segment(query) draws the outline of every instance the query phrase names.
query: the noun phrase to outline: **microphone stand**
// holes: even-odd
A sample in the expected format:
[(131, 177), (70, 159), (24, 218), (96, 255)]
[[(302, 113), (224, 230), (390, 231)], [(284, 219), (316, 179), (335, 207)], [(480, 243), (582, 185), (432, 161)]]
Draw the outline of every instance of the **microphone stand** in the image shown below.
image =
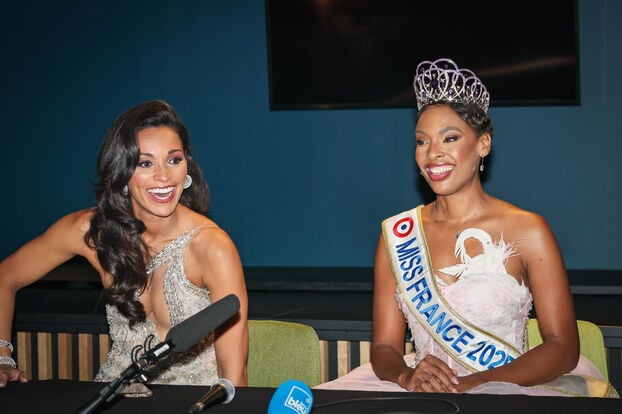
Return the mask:
[(111, 401), (121, 390), (129, 380), (131, 378), (125, 378), (119, 377), (106, 385), (105, 387), (101, 389), (97, 395), (93, 398), (76, 413), (79, 414), (88, 414), (93, 413), (95, 409), (105, 402)]
[(155, 360), (152, 356), (153, 351), (146, 354), (149, 358), (144, 357), (135, 362), (122, 372), (118, 378), (110, 382), (101, 389), (98, 394), (94, 397), (75, 414), (90, 414), (102, 404), (113, 400), (130, 380), (138, 376), (144, 377), (142, 370), (144, 368)]
[(148, 336), (142, 349), (148, 351), (139, 358), (134, 358), (134, 351), (132, 351), (132, 364), (116, 379), (105, 386), (96, 396), (76, 413), (81, 414), (90, 414), (103, 403), (111, 401), (122, 389), (128, 381), (138, 376), (144, 381), (146, 377), (143, 372), (144, 368), (156, 362), (171, 351), (182, 352), (197, 344), (200, 339), (213, 331), (231, 317), (239, 310), (240, 304), (239, 299), (234, 294), (230, 294), (193, 315), (170, 329), (164, 341), (151, 348), (150, 342), (154, 335)]

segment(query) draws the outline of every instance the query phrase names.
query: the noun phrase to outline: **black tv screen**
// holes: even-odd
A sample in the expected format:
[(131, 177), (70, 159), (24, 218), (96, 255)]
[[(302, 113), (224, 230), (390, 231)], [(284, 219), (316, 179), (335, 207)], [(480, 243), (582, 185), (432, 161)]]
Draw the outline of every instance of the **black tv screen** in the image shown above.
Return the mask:
[(445, 57), (453, 59), (459, 66), (471, 69), (480, 77), (490, 91), (492, 105), (576, 105), (580, 103), (579, 82), (577, 0), (467, 1), (381, 0), (266, 0), (271, 109), (368, 108), (399, 107), (415, 107), (412, 79), (418, 62)]

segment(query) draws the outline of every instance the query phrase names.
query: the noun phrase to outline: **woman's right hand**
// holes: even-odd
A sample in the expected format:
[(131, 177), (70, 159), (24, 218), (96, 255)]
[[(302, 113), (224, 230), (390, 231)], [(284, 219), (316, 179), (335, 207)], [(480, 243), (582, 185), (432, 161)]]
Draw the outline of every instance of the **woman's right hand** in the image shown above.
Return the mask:
[(455, 372), (444, 362), (432, 355), (428, 354), (423, 360), (419, 362), (415, 368), (409, 368), (399, 381), (399, 385), (411, 392), (427, 392), (450, 393), (457, 393), (456, 385), (459, 383)]
[(0, 388), (4, 388), (9, 381), (18, 381), (24, 383), (28, 381), (28, 379), (25, 373), (16, 368), (14, 368), (10, 365), (4, 364), (0, 366)]

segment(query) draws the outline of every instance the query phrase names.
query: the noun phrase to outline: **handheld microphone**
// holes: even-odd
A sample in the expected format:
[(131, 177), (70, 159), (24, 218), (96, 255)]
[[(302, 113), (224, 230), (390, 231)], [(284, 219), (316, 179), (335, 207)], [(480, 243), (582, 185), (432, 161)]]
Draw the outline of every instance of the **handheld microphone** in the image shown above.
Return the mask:
[(238, 297), (233, 293), (208, 306), (170, 329), (164, 341), (149, 350), (140, 358), (121, 373), (116, 379), (109, 383), (85, 406), (77, 412), (81, 414), (92, 412), (105, 401), (110, 401), (123, 387), (129, 380), (139, 375), (144, 368), (154, 363), (172, 351), (179, 352), (185, 351), (197, 344), (201, 339), (213, 331), (238, 312), (240, 305)]
[(268, 406), (268, 414), (310, 414), (313, 402), (313, 396), (309, 387), (301, 381), (295, 380), (288, 380), (280, 385), (275, 392)]
[(235, 397), (235, 387), (230, 381), (224, 378), (220, 378), (212, 385), (210, 389), (199, 401), (192, 405), (188, 411), (189, 414), (198, 414), (210, 407), (220, 403), (227, 404)]

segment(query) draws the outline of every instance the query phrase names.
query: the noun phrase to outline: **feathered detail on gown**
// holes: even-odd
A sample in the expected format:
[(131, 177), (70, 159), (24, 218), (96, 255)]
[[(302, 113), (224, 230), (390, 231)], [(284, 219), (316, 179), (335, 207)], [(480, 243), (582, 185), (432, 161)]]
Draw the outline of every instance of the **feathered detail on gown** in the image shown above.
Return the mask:
[[(505, 267), (506, 260), (517, 253), (513, 243), (505, 243), (502, 237), (495, 243), (489, 234), (480, 229), (470, 228), (461, 232), (457, 237), (454, 253), (461, 263), (438, 270), (457, 279), (449, 285), (436, 277), (440, 292), (448, 304), (466, 320), (524, 352), (526, 348), (526, 325), (532, 305), (532, 297), (528, 287), (509, 274)], [(396, 292), (396, 300), (407, 321), (415, 347), (415, 352), (404, 357), (408, 366), (415, 367), (426, 355), (431, 354), (444, 361), (461, 376), (470, 375), (470, 371), (454, 361), (433, 339), (410, 311), (398, 288)], [(342, 389), (380, 391), (406, 391), (395, 383), (378, 379), (369, 362), (339, 378), (315, 387), (322, 389)], [(489, 382), (468, 391), (472, 393), (550, 395), (561, 396), (568, 395), (550, 389), (519, 386), (513, 383), (499, 382)], [(597, 368), (582, 355), (579, 363), (572, 373), (603, 379)], [(478, 239), (482, 246), (482, 253), (470, 258), (466, 251), (465, 242), (471, 238)]]
[[(486, 232), (480, 229), (474, 228), (470, 228), (463, 231), (458, 235), (454, 251), (455, 256), (460, 259), (460, 263), (456, 265), (444, 268), (438, 271), (456, 277), (484, 272), (492, 272), (501, 275), (508, 275), (505, 266), (506, 261), (514, 254), (513, 244), (506, 244), (501, 236), (499, 243), (495, 245), (490, 235)], [(471, 238), (477, 239), (482, 244), (483, 253), (472, 258), (466, 253), (465, 242)]]
[[(532, 298), (528, 287), (509, 274), (505, 267), (506, 260), (515, 254), (513, 245), (504, 242), (502, 238), (495, 244), (488, 232), (475, 228), (470, 228), (461, 232), (456, 241), (454, 252), (461, 263), (438, 270), (456, 278), (455, 282), (446, 285), (441, 279), (436, 278), (439, 289), (448, 304), (464, 319), (524, 352), (526, 323), (532, 306)], [(414, 366), (428, 354), (432, 354), (445, 362), (460, 375), (467, 375), (472, 372), (456, 363), (434, 340), (409, 310), (401, 295), (396, 291), (396, 299), (400, 308), (406, 317), (415, 345), (415, 358), (410, 361), (409, 365)], [(482, 252), (474, 257), (468, 256), (464, 243), (471, 238), (478, 240), (481, 244)]]

